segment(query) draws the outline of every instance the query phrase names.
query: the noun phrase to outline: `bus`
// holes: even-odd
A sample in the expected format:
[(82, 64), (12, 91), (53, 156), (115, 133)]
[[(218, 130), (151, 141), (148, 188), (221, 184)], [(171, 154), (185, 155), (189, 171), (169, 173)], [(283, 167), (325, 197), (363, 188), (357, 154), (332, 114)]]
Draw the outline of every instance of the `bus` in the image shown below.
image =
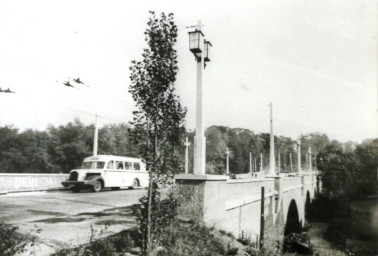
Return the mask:
[(80, 169), (75, 169), (70, 171), (68, 179), (62, 182), (63, 187), (71, 189), (74, 192), (80, 192), (81, 189), (86, 188), (91, 188), (93, 192), (98, 192), (105, 188), (110, 188), (113, 190), (117, 190), (123, 187), (135, 188), (142, 187), (148, 187), (149, 180), (149, 176), (146, 170), (146, 166), (141, 159), (129, 157), (108, 155), (98, 155), (85, 158)]

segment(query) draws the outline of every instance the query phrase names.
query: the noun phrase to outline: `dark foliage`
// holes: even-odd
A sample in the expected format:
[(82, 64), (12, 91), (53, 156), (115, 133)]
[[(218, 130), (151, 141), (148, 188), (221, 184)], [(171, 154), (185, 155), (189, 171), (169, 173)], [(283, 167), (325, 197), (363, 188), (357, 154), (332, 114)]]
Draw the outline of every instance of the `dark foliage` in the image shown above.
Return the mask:
[(318, 156), (319, 160), (319, 168), (322, 172), (323, 193), (330, 199), (350, 200), (359, 198), (363, 198), (368, 195), (373, 193), (376, 186), (376, 173), (378, 166), (378, 139), (373, 140), (368, 140), (357, 146), (357, 148), (353, 151), (344, 151), (340, 143), (333, 141), (331, 142), (321, 150)]
[(26, 240), (24, 235), (17, 233), (17, 227), (3, 222), (0, 222), (0, 255), (5, 256), (12, 256), (25, 251), (25, 248), (27, 244), (27, 240)]
[(285, 236), (283, 246), (283, 251), (285, 252), (294, 253), (298, 253), (301, 255), (312, 255), (313, 253), (313, 248), (307, 236), (303, 234), (293, 233), (288, 234), (290, 235)]
[[(51, 173), (68, 172), (72, 169), (79, 167), (85, 157), (92, 155), (93, 136), (94, 132), (94, 126), (85, 126), (78, 120), (73, 121), (64, 126), (49, 126), (47, 131), (38, 131), (29, 129), (22, 132), (11, 126), (0, 127), (0, 173), (10, 172), (25, 173)], [(99, 129), (99, 143), (98, 153), (128, 156), (134, 157), (138, 156), (136, 149), (131, 143), (129, 138), (130, 136), (129, 127), (125, 124), (107, 125)]]

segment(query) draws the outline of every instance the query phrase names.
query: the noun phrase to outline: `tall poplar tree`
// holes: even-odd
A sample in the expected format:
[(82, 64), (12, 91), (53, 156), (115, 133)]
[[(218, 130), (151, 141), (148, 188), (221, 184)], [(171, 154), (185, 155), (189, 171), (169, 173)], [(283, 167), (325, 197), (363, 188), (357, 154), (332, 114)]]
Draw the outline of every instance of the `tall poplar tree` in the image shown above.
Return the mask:
[(181, 106), (179, 98), (175, 93), (174, 84), (178, 70), (177, 61), (177, 53), (173, 46), (177, 40), (177, 27), (174, 22), (174, 16), (171, 12), (168, 16), (163, 13), (158, 18), (154, 12), (150, 11), (148, 26), (144, 34), (148, 47), (143, 50), (142, 61), (133, 61), (130, 70), (131, 84), (129, 90), (135, 100), (137, 108), (132, 123), (132, 140), (138, 148), (140, 156), (145, 160), (147, 168), (150, 174), (150, 182), (148, 192), (148, 197), (141, 200), (142, 204), (146, 204), (142, 214), (146, 219), (142, 218), (140, 227), (142, 231), (143, 254), (149, 254), (153, 247), (154, 231), (158, 230), (155, 224), (153, 212), (160, 199), (157, 189), (157, 179), (163, 174), (170, 174), (177, 173), (181, 165), (180, 149), (185, 132), (184, 121), (186, 110)]

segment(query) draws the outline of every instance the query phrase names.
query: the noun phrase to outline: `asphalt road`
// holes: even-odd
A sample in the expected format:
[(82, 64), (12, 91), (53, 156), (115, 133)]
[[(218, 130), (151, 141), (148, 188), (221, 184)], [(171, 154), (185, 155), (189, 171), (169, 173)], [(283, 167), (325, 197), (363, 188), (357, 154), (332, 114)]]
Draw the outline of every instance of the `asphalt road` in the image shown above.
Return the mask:
[(91, 234), (90, 228), (91, 224), (97, 230), (104, 229), (106, 223), (111, 224), (105, 231), (103, 235), (109, 235), (130, 227), (135, 226), (135, 220), (131, 211), (130, 206), (138, 202), (139, 198), (146, 194), (146, 190), (142, 189), (136, 190), (102, 191), (98, 193), (89, 192), (73, 193), (69, 191), (41, 192), (19, 193), (14, 193), (6, 195), (0, 195), (0, 221), (18, 226), (21, 233), (30, 233), (35, 234), (37, 229), (43, 230), (38, 235), (38, 243), (34, 248), (36, 251), (36, 255), (48, 255), (58, 249), (65, 247), (69, 247), (88, 242)]

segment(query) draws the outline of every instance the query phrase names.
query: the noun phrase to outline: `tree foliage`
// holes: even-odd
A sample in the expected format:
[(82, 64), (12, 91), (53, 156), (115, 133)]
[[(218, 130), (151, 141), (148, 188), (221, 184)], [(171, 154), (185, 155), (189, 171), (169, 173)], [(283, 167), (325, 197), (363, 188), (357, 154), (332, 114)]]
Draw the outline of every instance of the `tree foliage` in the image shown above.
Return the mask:
[(318, 156), (319, 160), (319, 169), (322, 170), (322, 179), (324, 192), (326, 196), (332, 199), (349, 199), (362, 198), (373, 193), (376, 186), (378, 163), (378, 139), (373, 140), (368, 140), (357, 146), (355, 150), (351, 152), (348, 148), (347, 152), (343, 148), (342, 144), (336, 141), (332, 141), (320, 151)]
[(148, 169), (152, 169), (156, 173), (174, 173), (179, 171), (181, 157), (180, 156), (180, 148), (185, 130), (184, 127), (184, 119), (186, 111), (181, 105), (178, 97), (175, 93), (174, 84), (178, 70), (177, 63), (177, 53), (174, 47), (177, 36), (177, 27), (174, 23), (174, 15), (171, 13), (166, 16), (163, 12), (158, 18), (154, 12), (150, 12), (150, 16), (145, 33), (145, 40), (148, 46), (143, 52), (141, 61), (133, 61), (130, 70), (130, 76), (131, 84), (129, 90), (135, 100), (138, 110), (134, 112), (134, 118), (131, 124), (133, 128), (132, 137), (133, 142), (137, 146), (140, 156), (145, 160)]
[[(35, 173), (51, 173), (68, 172), (72, 169), (80, 166), (84, 158), (92, 155), (94, 127), (93, 125), (85, 126), (78, 119), (73, 122), (69, 122), (67, 125), (55, 126), (50, 125), (46, 131), (40, 131), (28, 129), (21, 132), (18, 129), (11, 126), (0, 127), (0, 173), (13, 172), (24, 173), (22, 172)], [(136, 149), (131, 142), (130, 135), (129, 126), (125, 124), (116, 124), (103, 126), (99, 131), (98, 154), (109, 154), (136, 157), (138, 156)]]
[[(158, 181), (162, 174), (171, 174), (179, 172), (182, 165), (182, 154), (181, 147), (185, 133), (184, 122), (186, 111), (181, 105), (179, 98), (175, 93), (174, 84), (178, 70), (177, 63), (177, 54), (174, 48), (177, 36), (177, 27), (174, 22), (174, 15), (171, 13), (167, 15), (162, 12), (159, 18), (151, 10), (145, 33), (145, 40), (148, 47), (143, 50), (142, 61), (132, 61), (130, 68), (130, 83), (129, 91), (132, 95), (137, 107), (132, 123), (132, 140), (138, 149), (139, 155), (144, 159), (150, 177), (149, 182), (148, 195), (140, 200), (141, 204), (138, 207), (137, 216), (139, 220), (139, 227), (142, 237), (142, 255), (154, 255), (154, 251), (160, 243), (161, 232), (166, 224), (160, 213), (160, 207), (163, 203), (158, 190)], [(169, 200), (168, 205), (173, 204), (173, 200)]]

